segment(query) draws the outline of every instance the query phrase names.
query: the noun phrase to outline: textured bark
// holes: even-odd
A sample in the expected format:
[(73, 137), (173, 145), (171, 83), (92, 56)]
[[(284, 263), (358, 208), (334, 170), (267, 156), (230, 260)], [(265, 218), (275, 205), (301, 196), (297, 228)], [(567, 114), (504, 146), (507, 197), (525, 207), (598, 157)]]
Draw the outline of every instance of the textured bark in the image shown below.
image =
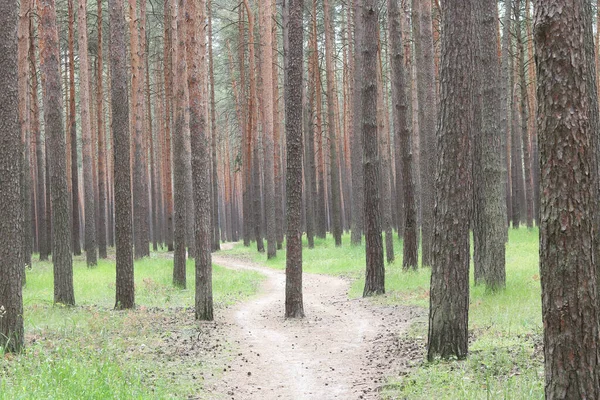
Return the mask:
[(319, 55), (317, 41), (318, 37), (317, 32), (317, 0), (313, 0), (312, 23), (312, 53), (313, 71), (314, 75), (313, 80), (315, 88), (315, 131), (316, 145), (315, 154), (317, 158), (317, 185), (318, 191), (317, 195), (316, 222), (317, 223), (316, 232), (317, 237), (321, 238), (325, 238), (328, 224), (327, 207), (326, 203), (325, 168), (325, 162), (323, 142), (322, 105), (322, 88), (321, 75), (319, 67)]
[(353, 83), (354, 89), (352, 99), (352, 105), (354, 117), (353, 122), (353, 131), (351, 141), (352, 189), (352, 209), (351, 242), (354, 245), (360, 245), (362, 240), (362, 235), (364, 228), (364, 191), (363, 187), (364, 183), (362, 161), (362, 129), (360, 116), (362, 112), (362, 93), (360, 89), (362, 86), (362, 59), (359, 53), (362, 47), (361, 43), (362, 37), (361, 27), (360, 0), (354, 0), (354, 50)]
[(215, 85), (213, 59), (213, 45), (212, 39), (213, 35), (212, 26), (212, 0), (209, 0), (207, 5), (208, 15), (208, 53), (209, 59), (208, 63), (210, 82), (210, 110), (211, 136), (212, 184), (212, 250), (220, 250), (220, 240), (219, 201), (218, 179), (217, 166), (217, 132), (216, 117), (215, 94)]
[[(503, 149), (503, 171), (505, 186), (505, 198), (507, 214), (507, 219), (506, 224), (509, 225), (512, 218), (512, 188), (510, 151), (511, 147), (511, 123), (512, 119), (511, 106), (512, 102), (511, 97), (512, 90), (511, 83), (511, 69), (510, 65), (511, 49), (511, 13), (512, 7), (506, 7), (503, 20), (502, 37), (501, 81), (501, 128), (503, 135), (503, 139), (502, 143)], [(506, 233), (506, 241), (509, 237)]]
[(540, 272), (542, 288), (542, 313), (544, 324), (544, 345), (546, 380), (545, 393), (547, 399), (591, 399), (600, 398), (598, 314), (595, 251), (595, 219), (598, 184), (596, 173), (589, 173), (597, 168), (596, 150), (597, 140), (592, 137), (598, 129), (597, 104), (591, 102), (598, 98), (593, 84), (595, 72), (592, 52), (587, 52), (584, 46), (592, 40), (590, 9), (585, 0), (537, 0), (535, 4), (535, 33), (538, 86), (538, 130), (540, 138), (541, 197), (540, 234)]
[(334, 45), (334, 30), (329, 0), (323, 0), (324, 13), (325, 33), (325, 53), (327, 88), (327, 110), (330, 159), (331, 189), (331, 216), (332, 232), (336, 246), (342, 246), (342, 205), (340, 185), (340, 174), (338, 162), (338, 153), (337, 149), (338, 133), (338, 122), (336, 116), (336, 106), (337, 102), (336, 98), (334, 66), (333, 53), (335, 52)]
[(138, 73), (140, 80), (140, 84), (138, 89), (141, 106), (140, 114), (142, 138), (142, 148), (141, 164), (142, 172), (142, 195), (141, 200), (143, 205), (142, 224), (142, 244), (141, 249), (143, 257), (150, 256), (150, 250), (151, 225), (150, 214), (150, 201), (148, 165), (149, 141), (148, 137), (153, 134), (151, 127), (146, 119), (150, 105), (146, 100), (144, 93), (146, 85), (146, 71), (147, 67), (148, 51), (146, 27), (146, 16), (147, 0), (140, 1), (139, 33), (139, 50), (140, 58), (138, 66)]
[[(306, 88), (309, 94), (303, 100), (307, 103), (303, 117), (305, 122), (304, 151), (304, 161), (305, 203), (305, 209), (306, 231), (308, 246), (310, 248), (314, 248), (314, 240), (316, 225), (316, 208), (318, 192), (317, 191), (314, 137), (314, 114), (313, 116), (315, 93), (315, 85), (308, 84)], [(308, 62), (308, 77), (307, 81), (310, 82), (313, 71), (313, 62)]]
[(104, 119), (104, 104), (103, 99), (104, 95), (103, 82), (103, 33), (102, 0), (98, 0), (97, 3), (97, 36), (97, 71), (96, 100), (97, 123), (98, 135), (98, 212), (98, 239), (97, 237), (99, 257), (103, 259), (107, 258), (106, 223), (106, 197), (107, 199), (106, 188), (106, 135)]
[(520, 21), (521, 13), (521, 0), (515, 0), (515, 29), (517, 29), (517, 65), (519, 77), (521, 124), (520, 126), (525, 180), (524, 187), (525, 191), (526, 211), (526, 222), (528, 229), (533, 226), (534, 201), (533, 196), (533, 182), (531, 162), (531, 154), (529, 120), (530, 116), (527, 83), (526, 76), (525, 55), (525, 33)]
[(45, 130), (48, 146), (47, 150), (50, 178), (52, 233), (52, 256), (54, 267), (54, 302), (70, 305), (75, 303), (73, 284), (73, 270), (71, 248), (71, 232), (68, 199), (69, 199), (65, 158), (66, 150), (65, 135), (62, 114), (61, 78), (59, 68), (59, 53), (58, 32), (56, 22), (56, 12), (54, 0), (40, 0), (38, 4), (38, 10), (40, 17), (40, 27), (39, 31), (40, 45), (40, 66), (42, 74), (45, 78), (42, 82), (43, 89)]
[(22, 264), (23, 270), (21, 275), (23, 286), (26, 281), (25, 268), (31, 265), (31, 258), (33, 238), (32, 231), (32, 183), (30, 171), (30, 160), (31, 156), (30, 145), (30, 115), (28, 111), (29, 97), (29, 64), (28, 60), (29, 50), (29, 14), (31, 6), (31, 0), (21, 0), (19, 7), (17, 38), (18, 85), (18, 112), (21, 137), (22, 162), (21, 175), (21, 198), (23, 210), (23, 237)]
[(140, 55), (141, 53), (138, 26), (138, 20), (136, 8), (136, 0), (128, 0), (129, 14), (127, 21), (129, 26), (130, 46), (131, 105), (132, 105), (133, 120), (132, 124), (133, 130), (133, 176), (132, 180), (133, 184), (134, 208), (134, 254), (135, 258), (140, 258), (145, 256), (144, 245), (144, 216), (147, 211), (144, 206), (144, 181), (146, 177), (143, 170), (143, 114), (142, 93), (141, 88), (142, 84)]
[(38, 86), (37, 67), (35, 49), (35, 37), (33, 26), (33, 18), (31, 18), (29, 27), (30, 31), (30, 43), (29, 52), (31, 71), (31, 111), (32, 137), (35, 137), (36, 145), (36, 159), (37, 169), (36, 173), (37, 189), (36, 187), (37, 194), (36, 201), (38, 220), (38, 243), (39, 257), (40, 261), (48, 260), (50, 242), (47, 234), (46, 201), (46, 192), (45, 175), (46, 167), (45, 147), (44, 142), (41, 137), (40, 118), (38, 95)]
[(19, 123), (18, 71), (17, 46), (18, 5), (15, 0), (2, 2), (0, 6), (0, 82), (0, 138), (0, 188), (0, 262), (0, 331), (0, 348), (6, 351), (21, 351), (24, 341), (22, 283), (22, 264), (23, 206), (21, 195), (22, 144)]
[(522, 219), (522, 214), (525, 210), (525, 198), (522, 161), (522, 149), (521, 134), (520, 119), (518, 103), (518, 94), (517, 90), (519, 78), (516, 68), (517, 64), (511, 58), (511, 71), (512, 75), (511, 86), (512, 90), (511, 99), (511, 124), (511, 170), (512, 192), (512, 216), (513, 228), (518, 229)]
[(169, 251), (173, 251), (173, 197), (171, 149), (171, 132), (173, 117), (172, 107), (173, 101), (173, 87), (174, 83), (172, 78), (173, 62), (173, 34), (171, 26), (172, 14), (172, 4), (171, 0), (164, 0), (164, 14), (165, 18), (164, 29), (164, 66), (165, 100), (165, 132), (162, 158), (164, 167), (164, 193), (165, 213), (166, 235), (166, 244)]
[(274, 181), (275, 203), (276, 231), (277, 249), (282, 249), (284, 236), (284, 219), (283, 196), (283, 171), (281, 159), (281, 135), (283, 120), (281, 113), (279, 90), (279, 58), (277, 28), (278, 30), (277, 17), (276, 0), (272, 0), (271, 10), (272, 12), (272, 41), (273, 72), (272, 76), (273, 84), (273, 119), (274, 123), (273, 128), (274, 156)]
[(286, 318), (304, 318), (302, 287), (302, 244), (301, 240), (302, 232), (302, 106), (303, 100), (302, 81), (303, 51), (303, 0), (285, 0), (283, 6), (284, 19), (283, 24), (284, 28), (285, 98), (285, 120), (287, 159), (286, 193), (286, 218), (287, 222), (285, 312)]
[(528, 95), (528, 108), (530, 112), (529, 124), (531, 153), (532, 182), (533, 186), (533, 217), (535, 222), (539, 226), (540, 191), (539, 184), (540, 177), (539, 160), (538, 139), (535, 113), (537, 108), (536, 87), (536, 80), (534, 54), (532, 31), (531, 4), (531, 0), (526, 0), (525, 5), (525, 18), (526, 30), (527, 52), (527, 73), (529, 82), (527, 91)]
[(248, 0), (244, 0), (245, 7), (248, 17), (248, 24), (249, 40), (248, 44), (249, 54), (249, 83), (248, 120), (248, 135), (251, 140), (251, 144), (248, 148), (248, 158), (252, 152), (251, 172), (252, 178), (252, 195), (250, 198), (252, 202), (252, 208), (254, 216), (252, 221), (253, 225), (254, 238), (259, 252), (264, 252), (264, 246), (262, 236), (260, 232), (261, 220), (260, 169), (258, 153), (258, 112), (256, 80), (255, 51), (254, 20), (254, 16)]
[[(81, 122), (83, 175), (84, 191), (85, 229), (85, 240), (86, 262), (88, 267), (92, 267), (97, 265), (96, 239), (96, 213), (94, 189), (93, 168), (92, 134), (90, 110), (90, 66), (88, 52), (87, 27), (87, 0), (78, 0), (78, 35), (80, 71), (79, 76), (80, 118)], [(74, 147), (77, 142), (73, 142)]]
[(73, 255), (81, 255), (80, 234), (80, 218), (79, 185), (78, 163), (77, 148), (77, 137), (75, 112), (75, 72), (74, 49), (74, 23), (75, 19), (73, 9), (73, 0), (68, 0), (68, 7), (69, 29), (68, 37), (69, 49), (69, 103), (68, 114), (73, 117), (68, 118), (68, 130), (67, 135), (69, 135), (71, 144), (70, 162), (71, 170), (71, 196), (72, 202), (71, 209), (72, 215), (71, 220), (72, 224), (71, 227)]
[(390, 147), (390, 132), (388, 128), (388, 124), (389, 118), (386, 118), (386, 113), (387, 105), (384, 96), (385, 89), (383, 79), (383, 75), (382, 50), (380, 40), (378, 40), (378, 49), (377, 82), (377, 122), (380, 139), (379, 141), (380, 145), (381, 162), (380, 167), (380, 177), (382, 228), (385, 233), (385, 250), (386, 260), (389, 264), (395, 260), (393, 241), (392, 211), (391, 198), (391, 181), (390, 177), (391, 171), (390, 155), (389, 151)]
[(421, 229), (422, 247), (422, 265), (429, 266), (432, 262), (432, 253), (433, 229), (435, 164), (439, 160), (436, 155), (435, 132), (438, 121), (435, 71), (434, 58), (434, 48), (432, 28), (432, 19), (431, 0), (421, 0), (419, 7), (419, 38), (415, 41), (420, 44), (415, 50), (418, 87), (419, 121), (420, 156)]
[(417, 212), (415, 198), (415, 187), (413, 169), (411, 129), (409, 129), (407, 95), (406, 73), (404, 59), (402, 30), (400, 29), (398, 0), (388, 0), (388, 11), (389, 37), (391, 56), (392, 92), (394, 132), (397, 167), (400, 162), (402, 167), (396, 169), (396, 183), (399, 179), (403, 181), (403, 193), (399, 192), (400, 188), (397, 184), (397, 197), (403, 196), (404, 210), (402, 217), (404, 221), (403, 252), (403, 269), (416, 269), (418, 265)]
[(135, 307), (134, 276), (133, 251), (131, 174), (130, 161), (129, 101), (128, 96), (128, 75), (126, 59), (125, 28), (125, 18), (123, 10), (123, 0), (109, 0), (110, 20), (110, 60), (112, 123), (114, 150), (114, 191), (115, 213), (116, 261), (116, 309), (129, 309)]
[[(203, 320), (213, 320), (212, 275), (211, 252), (213, 235), (211, 229), (211, 158), (209, 144), (209, 134), (207, 129), (206, 62), (206, 47), (204, 25), (206, 3), (202, 0), (197, 2), (191, 1), (179, 0), (179, 10), (183, 13), (185, 6), (185, 42), (187, 49), (187, 83), (190, 89), (189, 94), (190, 125), (192, 154), (193, 184), (196, 228), (195, 232), (196, 250), (195, 315), (196, 319)], [(178, 32), (183, 33), (183, 26), (179, 25)]]
[(436, 177), (432, 273), (431, 278), (428, 347), (427, 359), (431, 361), (437, 357), (462, 359), (466, 357), (468, 348), (469, 268), (469, 220), (472, 188), (471, 147), (473, 113), (472, 109), (473, 75), (473, 0), (447, 0), (443, 2), (442, 19), (443, 36), (442, 41), (440, 119), (437, 150), (438, 158)]
[(264, 197), (266, 218), (267, 258), (272, 258), (276, 256), (277, 243), (275, 206), (274, 167), (274, 103), (277, 99), (273, 98), (272, 27), (272, 19), (273, 11), (271, 8), (272, 2), (268, 0), (264, 2), (259, 2), (259, 24), (261, 43), (261, 54), (262, 64), (260, 70), (262, 81), (261, 89), (262, 91), (261, 98), (263, 139), (264, 149)]
[(362, 28), (361, 53), (362, 80), (361, 93), (362, 103), (360, 119), (362, 123), (363, 149), (364, 199), (366, 255), (366, 272), (365, 285), (363, 293), (364, 297), (385, 293), (385, 272), (383, 256), (382, 227), (380, 191), (380, 164), (377, 119), (377, 76), (378, 60), (377, 56), (378, 40), (378, 13), (377, 0), (363, 0), (361, 11)]
[(476, 123), (480, 128), (475, 131), (473, 139), (474, 150), (473, 171), (474, 198), (473, 220), (474, 258), (475, 282), (485, 281), (487, 289), (494, 291), (505, 287), (505, 234), (506, 216), (502, 159), (502, 142), (503, 132), (500, 128), (498, 117), (502, 110), (501, 95), (502, 81), (486, 78), (500, 75), (500, 67), (497, 51), (497, 22), (498, 16), (496, 0), (481, 0), (474, 3), (476, 38), (474, 100), (481, 113), (474, 116), (479, 119)]
[(182, 288), (186, 288), (186, 221), (186, 202), (184, 186), (185, 182), (185, 109), (188, 103), (186, 94), (187, 76), (185, 37), (183, 33), (184, 23), (183, 9), (177, 10), (172, 6), (171, 13), (175, 25), (171, 27), (172, 36), (176, 44), (174, 57), (176, 69), (175, 80), (175, 125), (173, 135), (174, 194), (174, 256), (173, 285)]

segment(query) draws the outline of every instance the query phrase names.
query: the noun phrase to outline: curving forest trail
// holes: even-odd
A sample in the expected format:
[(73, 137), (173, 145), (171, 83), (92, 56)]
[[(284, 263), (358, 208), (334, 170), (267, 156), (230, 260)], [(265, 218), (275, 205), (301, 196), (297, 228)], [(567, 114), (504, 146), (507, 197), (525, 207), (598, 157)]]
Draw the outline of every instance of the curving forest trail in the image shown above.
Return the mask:
[(285, 277), (283, 272), (259, 266), (247, 261), (215, 253), (212, 262), (226, 268), (258, 271), (267, 277), (258, 295), (225, 311), (224, 339), (235, 346), (235, 353), (218, 381), (207, 387), (214, 394), (232, 399), (379, 399), (379, 391), (385, 384), (384, 377), (404, 370), (420, 349), (409, 349), (398, 336), (404, 333), (413, 319), (423, 313), (421, 309), (410, 307), (387, 307), (377, 306), (363, 299), (348, 299), (349, 282), (341, 278), (304, 273), (304, 306), (307, 317), (302, 320), (287, 320), (283, 318)]

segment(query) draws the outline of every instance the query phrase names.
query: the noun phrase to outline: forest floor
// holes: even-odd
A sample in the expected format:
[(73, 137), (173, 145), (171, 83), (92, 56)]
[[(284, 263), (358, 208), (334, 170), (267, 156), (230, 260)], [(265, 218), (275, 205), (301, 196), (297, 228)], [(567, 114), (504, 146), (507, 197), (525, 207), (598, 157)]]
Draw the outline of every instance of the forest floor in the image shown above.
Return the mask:
[(221, 266), (237, 270), (249, 270), (259, 272), (267, 277), (257, 296), (228, 309), (223, 317), (225, 321), (224, 337), (233, 343), (237, 353), (233, 355), (219, 380), (205, 389), (232, 399), (379, 399), (379, 392), (385, 385), (387, 375), (405, 372), (414, 361), (422, 358), (422, 349), (414, 342), (401, 338), (415, 318), (424, 314), (422, 307), (376, 305), (364, 299), (348, 299), (350, 281), (343, 278), (309, 273), (303, 276), (305, 318), (298, 320), (283, 319), (284, 309), (285, 277), (284, 272), (260, 266), (246, 259), (225, 254), (215, 253), (212, 261)]

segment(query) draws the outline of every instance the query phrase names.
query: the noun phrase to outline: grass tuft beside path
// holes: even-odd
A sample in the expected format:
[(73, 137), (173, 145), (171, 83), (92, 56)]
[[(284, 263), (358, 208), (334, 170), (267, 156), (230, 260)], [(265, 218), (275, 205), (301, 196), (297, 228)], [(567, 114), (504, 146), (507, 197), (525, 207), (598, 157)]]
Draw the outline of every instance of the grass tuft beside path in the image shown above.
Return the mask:
[[(499, 293), (487, 293), (482, 285), (476, 287), (471, 280), (469, 327), (472, 337), (469, 357), (464, 361), (424, 363), (424, 353), (415, 361), (416, 367), (407, 374), (388, 378), (388, 382), (383, 388), (383, 397), (391, 399), (520, 399), (544, 399), (543, 370), (541, 304), (538, 262), (538, 229), (528, 229), (509, 230), (509, 241), (506, 248), (507, 289)], [(315, 249), (308, 249), (304, 238), (303, 265), (304, 272), (325, 274), (347, 277), (352, 280), (349, 297), (361, 297), (364, 284), (365, 263), (364, 240), (362, 246), (351, 246), (349, 235), (344, 235), (342, 247), (336, 248), (332, 238), (315, 239)], [(371, 301), (382, 304), (418, 305), (424, 308), (425, 314), (429, 306), (429, 292), (430, 268), (420, 268), (416, 271), (404, 272), (402, 268), (402, 240), (394, 239), (396, 262), (386, 265), (386, 294)], [(241, 245), (223, 253), (234, 254), (277, 269), (285, 269), (285, 250), (278, 251), (276, 259), (266, 260), (266, 255), (257, 253), (255, 247), (246, 248)], [(427, 332), (427, 316), (414, 322), (404, 340), (418, 345), (424, 350)]]
[[(87, 269), (83, 256), (75, 258), (74, 267), (75, 307), (53, 306), (53, 291), (52, 264), (48, 262), (34, 262), (31, 270), (27, 272), (27, 285), (23, 290), (26, 342), (26, 351), (21, 355), (2, 354), (0, 348), (0, 400), (29, 399), (159, 399), (196, 397), (202, 391), (204, 378), (219, 373), (206, 355), (190, 348), (192, 338), (197, 340), (214, 332), (194, 320), (194, 261), (187, 261), (187, 290), (172, 287), (172, 260), (164, 254), (151, 253), (153, 257), (135, 261), (136, 310), (113, 312), (115, 289), (115, 260), (100, 260), (98, 267)], [(259, 273), (248, 271), (235, 271), (215, 266), (213, 274), (213, 286), (216, 314), (225, 307), (254, 294), (264, 278)]]

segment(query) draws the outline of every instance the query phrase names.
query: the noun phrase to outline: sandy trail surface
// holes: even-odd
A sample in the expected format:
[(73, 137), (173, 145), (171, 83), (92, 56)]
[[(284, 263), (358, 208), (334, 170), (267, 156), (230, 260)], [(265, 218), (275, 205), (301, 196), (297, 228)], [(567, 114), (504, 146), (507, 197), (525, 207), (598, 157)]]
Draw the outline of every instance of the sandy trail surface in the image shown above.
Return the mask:
[(285, 273), (215, 252), (212, 259), (215, 264), (232, 269), (257, 271), (265, 275), (266, 279), (257, 295), (225, 311), (220, 331), (224, 339), (234, 348), (220, 377), (206, 387), (216, 398), (233, 399), (320, 399), (376, 399), (388, 376), (404, 372), (421, 350), (403, 341), (402, 336), (413, 319), (423, 315), (423, 310), (413, 307), (382, 307), (364, 299), (348, 299), (349, 281), (338, 277), (304, 273), (303, 289), (306, 318), (299, 320), (284, 319), (284, 299)]

